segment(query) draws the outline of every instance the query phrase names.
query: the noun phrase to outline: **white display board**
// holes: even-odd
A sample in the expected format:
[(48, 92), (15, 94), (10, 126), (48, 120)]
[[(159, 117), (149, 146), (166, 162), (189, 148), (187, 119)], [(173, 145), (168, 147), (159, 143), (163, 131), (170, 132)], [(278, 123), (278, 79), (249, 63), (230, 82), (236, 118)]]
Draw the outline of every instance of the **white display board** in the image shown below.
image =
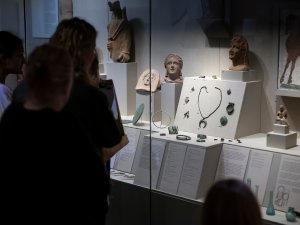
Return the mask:
[(216, 170), (221, 149), (221, 145), (214, 146), (209, 148), (201, 146), (193, 145), (189, 145), (187, 149), (178, 188), (177, 195), (194, 199), (198, 199), (204, 197), (211, 185), (213, 184)]
[(157, 189), (169, 193), (176, 194), (179, 184), (179, 182), (183, 166), (186, 152), (187, 148), (187, 146), (188, 145), (174, 142), (169, 142), (167, 145), (166, 151), (162, 166), (160, 175), (159, 182)]
[(219, 160), (215, 181), (221, 180), (224, 179), (232, 178), (240, 180), (244, 180), (247, 165), (249, 157), (250, 149), (246, 147), (224, 144), (222, 148), (221, 154)]
[[(143, 143), (138, 163), (138, 167), (136, 169), (134, 184), (144, 186), (148, 188), (150, 187), (150, 178), (151, 180), (151, 188), (156, 188), (158, 179), (165, 150), (166, 141), (156, 139), (152, 139), (150, 143), (150, 138), (149, 136), (145, 136), (143, 140)], [(150, 157), (150, 146), (151, 148), (151, 160)], [(150, 175), (150, 168), (151, 170), (151, 178)], [(151, 166), (150, 164), (151, 161)]]
[[(237, 138), (260, 132), (260, 107), (261, 85), (260, 81), (243, 82), (235, 81), (220, 80), (208, 78), (186, 77), (184, 80), (175, 120), (174, 124), (179, 125), (179, 130), (194, 133), (200, 133), (212, 136), (216, 136), (226, 138)], [(222, 118), (227, 123), (225, 124), (221, 123)]]
[(273, 157), (273, 152), (263, 151), (262, 151), (255, 149), (256, 150), (251, 149), (248, 165), (244, 182), (245, 181), (251, 189), (257, 198), (258, 201), (260, 205), (262, 205), (264, 197), (265, 196), (267, 183), (270, 171), (272, 161)]
[(291, 156), (287, 155), (282, 155), (280, 163), (278, 175), (274, 192), (274, 208), (282, 211), (286, 211), (288, 207), (294, 207), (296, 211), (300, 212), (300, 157)]
[(140, 129), (136, 129), (128, 127), (124, 127), (125, 134), (127, 135), (129, 142), (129, 143), (118, 152), (114, 161), (114, 169), (130, 173), (132, 168), (136, 150), (138, 143), (140, 135)]

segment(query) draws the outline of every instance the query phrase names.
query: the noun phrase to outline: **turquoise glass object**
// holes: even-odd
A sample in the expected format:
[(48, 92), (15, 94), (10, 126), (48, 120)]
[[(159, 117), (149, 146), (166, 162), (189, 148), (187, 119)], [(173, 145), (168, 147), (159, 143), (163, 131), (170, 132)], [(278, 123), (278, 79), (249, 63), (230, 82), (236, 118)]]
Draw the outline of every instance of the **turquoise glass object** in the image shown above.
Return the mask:
[(296, 220), (296, 214), (294, 210), (294, 207), (288, 207), (288, 211), (286, 213), (286, 217), (287, 221), (291, 222), (295, 222)]
[(226, 116), (222, 116), (220, 119), (220, 122), (222, 126), (225, 126), (227, 124), (228, 120)]
[(132, 120), (132, 124), (135, 125), (136, 125), (138, 121), (142, 115), (144, 110), (144, 104), (142, 104), (144, 103), (140, 104), (135, 113)]
[(275, 211), (273, 203), (273, 191), (270, 191), (269, 196), (269, 200), (268, 205), (266, 210), (266, 214), (269, 215), (275, 215)]

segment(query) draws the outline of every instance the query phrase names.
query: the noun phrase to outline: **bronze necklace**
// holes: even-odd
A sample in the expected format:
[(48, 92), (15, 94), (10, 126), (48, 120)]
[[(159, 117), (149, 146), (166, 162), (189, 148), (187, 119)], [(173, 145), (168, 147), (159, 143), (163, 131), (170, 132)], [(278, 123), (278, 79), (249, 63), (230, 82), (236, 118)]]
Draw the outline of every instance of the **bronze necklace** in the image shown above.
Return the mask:
[(220, 88), (216, 87), (214, 88), (218, 90), (219, 90), (220, 94), (220, 101), (217, 107), (207, 116), (203, 116), (202, 112), (201, 111), (199, 101), (202, 89), (205, 89), (206, 93), (208, 93), (207, 88), (206, 86), (202, 86), (200, 89), (198, 96), (198, 107), (200, 114), (202, 118), (199, 123), (199, 128), (203, 128), (201, 126), (203, 123), (203, 127), (204, 129), (207, 125), (207, 121), (206, 120), (218, 110), (221, 105), (222, 101), (222, 92)]

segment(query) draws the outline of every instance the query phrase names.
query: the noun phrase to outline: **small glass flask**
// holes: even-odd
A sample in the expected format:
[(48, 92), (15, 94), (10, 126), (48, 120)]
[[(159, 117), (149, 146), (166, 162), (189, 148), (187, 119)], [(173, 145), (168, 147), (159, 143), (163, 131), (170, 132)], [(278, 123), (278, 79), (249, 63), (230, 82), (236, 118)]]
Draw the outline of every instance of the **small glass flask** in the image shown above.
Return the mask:
[(288, 211), (286, 213), (286, 217), (287, 221), (291, 222), (295, 222), (296, 220), (296, 214), (294, 210), (294, 207), (288, 207)]
[(266, 214), (269, 215), (275, 215), (275, 211), (273, 203), (273, 191), (270, 191), (269, 196), (269, 200), (268, 205), (266, 210)]

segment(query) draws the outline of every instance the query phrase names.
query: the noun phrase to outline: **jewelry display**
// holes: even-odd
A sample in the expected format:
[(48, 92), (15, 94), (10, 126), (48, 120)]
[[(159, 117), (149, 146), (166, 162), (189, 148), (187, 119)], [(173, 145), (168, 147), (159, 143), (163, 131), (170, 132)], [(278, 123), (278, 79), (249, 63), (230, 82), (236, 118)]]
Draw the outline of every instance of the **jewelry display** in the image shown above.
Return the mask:
[(198, 139), (195, 141), (200, 142), (205, 142), (207, 140), (203, 139)]
[(228, 107), (227, 105), (226, 110), (228, 114), (228, 115), (232, 115), (234, 111), (234, 103), (229, 102)]
[(228, 122), (228, 120), (226, 116), (222, 116), (220, 119), (220, 122), (222, 126), (226, 126)]
[(207, 88), (206, 86), (202, 86), (200, 89), (198, 96), (198, 109), (202, 118), (199, 123), (199, 127), (200, 129), (203, 123), (203, 127), (204, 129), (207, 125), (207, 121), (206, 120), (218, 110), (221, 105), (222, 101), (222, 92), (220, 88), (216, 87), (215, 88), (215, 89), (219, 90), (220, 94), (220, 101), (218, 105), (208, 116), (204, 116), (202, 113), (201, 109), (200, 108), (199, 101), (202, 89), (205, 89), (206, 93), (208, 93)]
[[(151, 121), (154, 126), (160, 129), (163, 129), (167, 127), (171, 124), (172, 120), (170, 115), (167, 112), (160, 110), (156, 112), (152, 115)], [(156, 118), (159, 114), (159, 113), (164, 114), (167, 116), (168, 120), (165, 126), (164, 124), (163, 126), (162, 122), (161, 120), (159, 126), (156, 121), (155, 123), (156, 120), (157, 122)]]
[(176, 138), (178, 140), (182, 140), (186, 141), (187, 140), (191, 140), (191, 137), (187, 135), (177, 135)]
[(169, 134), (178, 134), (178, 126), (174, 125), (168, 127)]

